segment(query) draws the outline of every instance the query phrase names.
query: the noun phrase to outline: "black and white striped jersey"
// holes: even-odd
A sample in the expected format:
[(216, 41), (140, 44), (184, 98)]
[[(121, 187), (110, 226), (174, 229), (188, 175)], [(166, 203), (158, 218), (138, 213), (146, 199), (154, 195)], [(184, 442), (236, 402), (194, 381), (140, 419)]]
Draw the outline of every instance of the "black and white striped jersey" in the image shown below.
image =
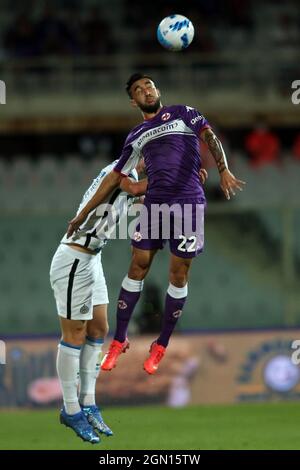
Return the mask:
[[(83, 225), (68, 239), (66, 233), (60, 242), (64, 244), (75, 243), (95, 251), (100, 251), (107, 242), (116, 232), (116, 226), (121, 218), (125, 217), (129, 206), (132, 202), (133, 198), (119, 188), (115, 188), (108, 196), (98, 207), (91, 211)], [(77, 214), (81, 211), (94, 195), (102, 183), (105, 176), (113, 170), (118, 161), (116, 160), (102, 170), (94, 180), (85, 193), (78, 209)], [(134, 168), (128, 176), (138, 181), (138, 176), (137, 172)]]

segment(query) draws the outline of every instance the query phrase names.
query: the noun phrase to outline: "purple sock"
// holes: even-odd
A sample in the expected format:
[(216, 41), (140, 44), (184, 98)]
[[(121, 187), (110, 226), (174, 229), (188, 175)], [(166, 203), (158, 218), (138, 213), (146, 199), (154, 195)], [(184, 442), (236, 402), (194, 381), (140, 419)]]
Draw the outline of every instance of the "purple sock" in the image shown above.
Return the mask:
[(179, 317), (181, 316), (182, 310), (187, 297), (177, 298), (170, 296), (168, 292), (166, 295), (164, 315), (163, 319), (163, 323), (161, 333), (158, 339), (157, 338), (157, 343), (167, 348), (169, 341), (170, 337), (175, 327)]
[(117, 322), (116, 331), (114, 337), (117, 341), (124, 342), (127, 335), (127, 327), (136, 304), (140, 297), (141, 291), (137, 292), (131, 292), (127, 290), (122, 287), (119, 295), (117, 313)]

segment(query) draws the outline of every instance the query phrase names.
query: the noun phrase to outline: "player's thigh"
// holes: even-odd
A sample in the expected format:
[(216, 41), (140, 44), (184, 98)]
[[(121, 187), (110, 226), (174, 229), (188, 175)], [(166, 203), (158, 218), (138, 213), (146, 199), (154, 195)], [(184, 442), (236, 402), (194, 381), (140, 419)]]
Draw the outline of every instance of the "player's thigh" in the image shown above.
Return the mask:
[[(92, 301), (93, 303), (93, 307), (101, 305), (105, 305), (109, 303), (108, 293), (106, 281), (104, 272), (102, 264), (102, 260), (101, 253), (99, 253), (96, 258), (95, 263), (95, 281), (93, 287), (93, 297)], [(94, 317), (94, 311), (93, 313), (93, 319)]]
[[(164, 240), (162, 238), (156, 237), (151, 238), (151, 233), (147, 236), (143, 236), (140, 231), (136, 231), (133, 236), (132, 240), (131, 241), (132, 249), (135, 250), (146, 251), (151, 252), (155, 252), (160, 249), (163, 249), (164, 244)], [(145, 257), (147, 256), (146, 254)]]
[(169, 241), (171, 253), (180, 258), (188, 259), (196, 257), (203, 251), (204, 245), (204, 213), (205, 207), (203, 203), (191, 200), (187, 200), (181, 203), (181, 207), (177, 214), (174, 214), (174, 224), (172, 233)]
[(91, 255), (79, 252), (75, 252), (72, 248), (61, 245), (57, 251), (52, 261), (50, 273), (50, 277), (51, 285), (53, 289), (57, 307), (57, 312), (60, 317), (70, 320), (79, 320), (83, 321), (90, 320), (93, 315), (93, 293), (95, 281), (97, 274), (97, 264), (95, 258)]
[(101, 257), (101, 253), (98, 253), (96, 261), (96, 276), (94, 285), (93, 290), (93, 297), (92, 301), (93, 305), (93, 318), (88, 321), (87, 330), (88, 336), (95, 338), (103, 338), (107, 335), (108, 331), (107, 310), (107, 306), (109, 302), (107, 287), (106, 281), (103, 269)]
[[(142, 250), (150, 252), (155, 251), (163, 248), (164, 242), (161, 235), (161, 231), (162, 215), (152, 213), (154, 210), (154, 205), (147, 200), (145, 200), (140, 214), (138, 223), (136, 227), (136, 230), (132, 237), (131, 243), (133, 248)], [(146, 259), (147, 255), (141, 257), (142, 261)]]
[(142, 275), (142, 279), (146, 275), (151, 266), (152, 262), (157, 251), (157, 249), (153, 249), (149, 250), (137, 248), (134, 245), (132, 248), (132, 256), (129, 270), (128, 274), (129, 278), (134, 279), (139, 278), (140, 275)]

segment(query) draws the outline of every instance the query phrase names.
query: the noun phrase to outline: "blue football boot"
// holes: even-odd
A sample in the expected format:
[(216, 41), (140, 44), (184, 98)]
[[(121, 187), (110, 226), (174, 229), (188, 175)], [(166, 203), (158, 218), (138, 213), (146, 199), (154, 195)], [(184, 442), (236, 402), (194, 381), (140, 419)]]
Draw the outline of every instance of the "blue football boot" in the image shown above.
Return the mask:
[(114, 435), (110, 428), (106, 425), (103, 419), (100, 411), (96, 405), (93, 405), (89, 406), (82, 406), (82, 410), (87, 419), (87, 420), (92, 427), (96, 430), (101, 433), (105, 434), (106, 436), (110, 436)]
[(95, 432), (92, 426), (89, 424), (85, 415), (82, 411), (79, 412), (74, 415), (68, 415), (63, 407), (60, 413), (60, 423), (68, 427), (72, 428), (79, 437), (83, 440), (94, 444), (100, 442), (100, 438)]

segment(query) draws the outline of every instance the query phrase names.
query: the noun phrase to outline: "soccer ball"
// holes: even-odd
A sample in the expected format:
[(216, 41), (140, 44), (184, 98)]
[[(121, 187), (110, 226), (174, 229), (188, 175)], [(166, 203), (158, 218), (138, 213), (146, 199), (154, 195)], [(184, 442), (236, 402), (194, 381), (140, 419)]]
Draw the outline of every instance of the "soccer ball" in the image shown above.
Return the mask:
[(175, 14), (167, 17), (162, 20), (158, 26), (157, 31), (157, 38), (160, 44), (165, 48), (172, 51), (179, 51), (185, 49), (189, 46), (193, 39), (194, 35), (194, 27), (192, 23), (189, 19), (182, 15)]

